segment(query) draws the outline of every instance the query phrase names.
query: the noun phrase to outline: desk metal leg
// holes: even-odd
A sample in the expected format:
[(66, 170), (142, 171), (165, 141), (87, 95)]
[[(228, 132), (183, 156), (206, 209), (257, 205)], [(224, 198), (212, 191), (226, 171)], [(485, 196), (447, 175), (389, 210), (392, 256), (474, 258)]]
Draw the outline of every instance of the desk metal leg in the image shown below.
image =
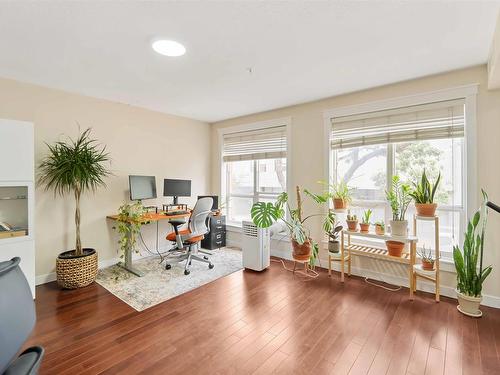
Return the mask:
[[(127, 246), (127, 248), (124, 255), (124, 262), (119, 262), (118, 265), (128, 271), (135, 275), (140, 277), (144, 276), (144, 273), (140, 271), (133, 267), (132, 254), (132, 250), (130, 246)], [(128, 241), (126, 242), (130, 243), (130, 230), (128, 236)]]

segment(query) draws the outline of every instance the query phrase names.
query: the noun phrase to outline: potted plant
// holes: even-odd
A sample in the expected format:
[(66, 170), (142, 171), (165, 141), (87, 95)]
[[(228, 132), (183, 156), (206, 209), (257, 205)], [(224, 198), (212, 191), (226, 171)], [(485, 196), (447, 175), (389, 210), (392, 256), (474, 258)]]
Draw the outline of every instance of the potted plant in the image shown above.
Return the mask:
[(360, 231), (365, 233), (368, 232), (369, 232), (370, 224), (370, 219), (372, 214), (372, 210), (370, 209), (364, 211), (361, 223), (360, 224)]
[(390, 222), (391, 230), (391, 235), (396, 236), (407, 236), (408, 221), (405, 219), (408, 206), (411, 202), (410, 189), (409, 185), (401, 182), (399, 176), (395, 175), (392, 180), (391, 190), (386, 192), (386, 197), (390, 204), (393, 216), (393, 218)]
[(440, 172), (434, 184), (431, 184), (424, 169), (422, 174), (420, 182), (413, 183), (414, 187), (410, 194), (413, 199), (414, 198), (417, 215), (427, 217), (434, 217), (437, 207), (437, 203), (434, 202), (434, 198), (441, 179), (441, 174)]
[(386, 246), (388, 251), (388, 255), (395, 257), (401, 257), (405, 245), (403, 242), (391, 240), (387, 240), (386, 242)]
[(347, 184), (347, 183), (342, 180), (337, 183), (331, 185), (332, 193), (331, 191), (331, 196), (333, 200), (333, 205), (335, 210), (344, 210), (348, 207), (352, 200), (351, 189)]
[[(118, 242), (121, 251), (120, 255), (120, 259), (123, 259), (127, 250), (138, 252), (136, 247), (137, 241), (137, 236), (139, 235), (142, 224), (144, 224), (144, 220), (145, 210), (140, 201), (132, 203), (126, 203), (119, 207), (117, 219), (117, 227), (120, 238)], [(112, 228), (116, 230), (116, 227)]]
[(328, 233), (327, 231), (328, 239), (328, 248), (329, 252), (334, 253), (339, 253), (340, 250), (340, 246), (339, 235), (343, 228), (343, 226), (339, 225), (337, 224), (339, 223), (334, 223), (332, 228)]
[(384, 221), (378, 221), (374, 223), (375, 229), (375, 233), (378, 235), (384, 235), (385, 233), (385, 225)]
[(348, 230), (351, 231), (357, 231), (358, 221), (357, 217), (355, 214), (353, 215), (350, 214), (350, 210), (347, 215), (346, 222), (347, 222)]
[(432, 250), (430, 249), (426, 249), (425, 244), (422, 249), (422, 251), (419, 251), (418, 254), (420, 256), (422, 265), (422, 269), (428, 271), (433, 271), (434, 269), (434, 265), (435, 261), (433, 257)]
[(478, 317), (482, 315), (479, 306), (482, 299), (482, 287), (483, 283), (492, 270), (492, 266), (483, 267), (484, 242), (488, 211), (486, 207), (487, 195), (483, 190), (483, 202), (480, 208), (469, 222), (466, 230), (464, 242), (462, 251), (458, 246), (454, 246), (453, 255), (457, 276), (457, 295), (459, 304), (458, 309), (463, 313), (470, 316)]
[(99, 146), (96, 140), (90, 138), (90, 128), (79, 135), (76, 140), (59, 141), (52, 145), (47, 145), (50, 153), (43, 158), (39, 166), (39, 172), (38, 183), (47, 190), (53, 190), (55, 195), (63, 196), (72, 193), (76, 202), (75, 216), (76, 238), (75, 249), (63, 252), (57, 257), (56, 264), (57, 283), (61, 286), (69, 289), (87, 286), (94, 281), (97, 273), (97, 251), (92, 248), (83, 248), (81, 243), (80, 232), (81, 215), (80, 210), (80, 201), (82, 194), (88, 191), (96, 192), (97, 188), (105, 186), (104, 179), (111, 174), (105, 165), (110, 159), (104, 148)]
[[(251, 211), (251, 217), (254, 224), (258, 227), (267, 228), (278, 221), (282, 221), (285, 225), (291, 240), (293, 253), (292, 254), (294, 260), (301, 261), (308, 261), (314, 267), (319, 251), (319, 245), (310, 238), (310, 234), (305, 222), (312, 217), (317, 216), (325, 216), (323, 224), (323, 228), (326, 233), (332, 230), (335, 220), (335, 216), (333, 212), (329, 210), (328, 214), (311, 214), (304, 217), (303, 210), (303, 204), (300, 187), (296, 185), (296, 194), (297, 204), (296, 208), (292, 208), (289, 203), (289, 198), (286, 192), (280, 194), (277, 199), (276, 203), (266, 202), (258, 202), (253, 205)], [(328, 201), (328, 195), (316, 195), (307, 190), (303, 190), (305, 194), (317, 203), (321, 205)]]

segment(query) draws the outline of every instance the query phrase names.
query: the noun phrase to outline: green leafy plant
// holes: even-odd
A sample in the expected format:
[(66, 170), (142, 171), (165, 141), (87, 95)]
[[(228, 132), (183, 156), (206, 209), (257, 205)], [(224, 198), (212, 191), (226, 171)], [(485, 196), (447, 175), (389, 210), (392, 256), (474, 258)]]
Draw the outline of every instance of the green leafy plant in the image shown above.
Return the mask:
[(386, 197), (390, 204), (393, 216), (393, 221), (401, 221), (405, 220), (407, 210), (410, 203), (411, 202), (410, 187), (407, 183), (402, 183), (399, 176), (395, 175), (392, 180), (392, 183), (390, 191), (386, 191)]
[(345, 181), (342, 180), (337, 183), (333, 184), (330, 185), (331, 189), (331, 196), (335, 199), (341, 199), (346, 203), (351, 203), (352, 199), (352, 188), (349, 187)]
[(342, 199), (346, 204), (350, 204), (352, 201), (352, 192), (353, 188), (349, 187), (345, 181), (341, 180), (336, 183), (330, 183), (323, 181), (317, 181), (321, 184), (327, 188), (325, 193), (328, 198), (337, 199)]
[(487, 194), (483, 191), (483, 202), (480, 209), (474, 214), (473, 218), (469, 221), (466, 232), (462, 251), (458, 246), (454, 246), (453, 255), (455, 266), (457, 273), (457, 288), (459, 292), (472, 297), (480, 297), (483, 283), (492, 270), (492, 265), (483, 268), (484, 240), (485, 236), (485, 230), (487, 222), (487, 216), (488, 212), (486, 207), (487, 199)]
[(434, 263), (434, 258), (433, 253), (431, 248), (427, 249), (425, 245), (424, 245), (421, 250), (417, 251), (417, 253), (423, 261), (431, 263)]
[(441, 173), (439, 173), (434, 184), (430, 183), (424, 168), (421, 178), (419, 182), (413, 182), (413, 188), (410, 194), (416, 203), (421, 204), (433, 204), (436, 192), (441, 180)]
[(80, 203), (81, 195), (88, 191), (94, 192), (100, 187), (105, 186), (104, 179), (112, 173), (104, 165), (110, 161), (109, 154), (105, 152), (105, 147), (101, 147), (96, 141), (90, 137), (91, 129), (87, 128), (75, 141), (70, 138), (66, 141), (61, 141), (57, 142), (53, 145), (46, 144), (49, 150), (49, 154), (42, 159), (38, 169), (38, 183), (47, 190), (53, 189), (55, 195), (63, 196), (70, 193), (74, 194), (76, 205), (75, 214), (76, 238), (75, 255), (79, 256), (83, 254), (80, 235), (80, 224), (81, 220), (80, 209)]
[(370, 209), (366, 210), (365, 210), (363, 214), (362, 221), (363, 224), (368, 224), (370, 223), (370, 219), (372, 214), (372, 210)]
[(381, 229), (385, 231), (385, 225), (384, 221), (381, 220), (374, 223), (375, 226), (379, 226)]
[(138, 252), (136, 247), (137, 241), (137, 236), (139, 235), (142, 224), (144, 224), (144, 217), (145, 211), (140, 201), (134, 203), (126, 203), (121, 206), (118, 211), (117, 222), (117, 227), (120, 238), (118, 242), (121, 251), (120, 258), (123, 258), (128, 248), (132, 251)]
[[(312, 214), (305, 216), (303, 214), (303, 204), (299, 186), (296, 187), (297, 205), (294, 209), (290, 206), (288, 194), (284, 192), (279, 195), (275, 203), (267, 202), (258, 202), (253, 205), (251, 211), (251, 217), (254, 224), (258, 227), (267, 228), (279, 221), (283, 222), (286, 226), (289, 236), (296, 242), (301, 245), (308, 241), (312, 243), (312, 252), (310, 260), (310, 264), (313, 266), (317, 257), (319, 252), (319, 248), (318, 244), (311, 240), (309, 231), (305, 224), (308, 219), (315, 216), (324, 216), (323, 229), (326, 232), (330, 232), (334, 226), (335, 220), (335, 216), (333, 212), (329, 210), (328, 214)], [(304, 188), (304, 194), (318, 204), (323, 206), (328, 200), (328, 195), (320, 195), (314, 194)]]

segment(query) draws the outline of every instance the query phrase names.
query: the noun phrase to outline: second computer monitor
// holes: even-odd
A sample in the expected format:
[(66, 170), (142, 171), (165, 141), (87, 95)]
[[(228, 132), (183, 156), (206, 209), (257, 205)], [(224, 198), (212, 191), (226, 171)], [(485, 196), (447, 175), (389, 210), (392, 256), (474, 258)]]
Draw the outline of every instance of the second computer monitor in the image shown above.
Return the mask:
[(191, 196), (191, 180), (168, 179), (164, 179), (164, 186), (163, 195), (167, 197), (173, 197), (173, 203), (178, 205), (178, 197), (186, 197)]

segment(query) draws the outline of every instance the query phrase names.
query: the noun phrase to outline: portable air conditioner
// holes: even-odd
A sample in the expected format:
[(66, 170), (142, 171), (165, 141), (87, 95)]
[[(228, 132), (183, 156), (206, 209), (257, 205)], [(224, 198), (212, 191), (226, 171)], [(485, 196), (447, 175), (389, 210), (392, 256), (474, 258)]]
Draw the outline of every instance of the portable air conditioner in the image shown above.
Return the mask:
[(242, 226), (242, 231), (243, 235), (242, 242), (243, 267), (250, 270), (261, 271), (270, 266), (270, 232), (269, 228), (259, 228), (252, 222), (243, 221)]

